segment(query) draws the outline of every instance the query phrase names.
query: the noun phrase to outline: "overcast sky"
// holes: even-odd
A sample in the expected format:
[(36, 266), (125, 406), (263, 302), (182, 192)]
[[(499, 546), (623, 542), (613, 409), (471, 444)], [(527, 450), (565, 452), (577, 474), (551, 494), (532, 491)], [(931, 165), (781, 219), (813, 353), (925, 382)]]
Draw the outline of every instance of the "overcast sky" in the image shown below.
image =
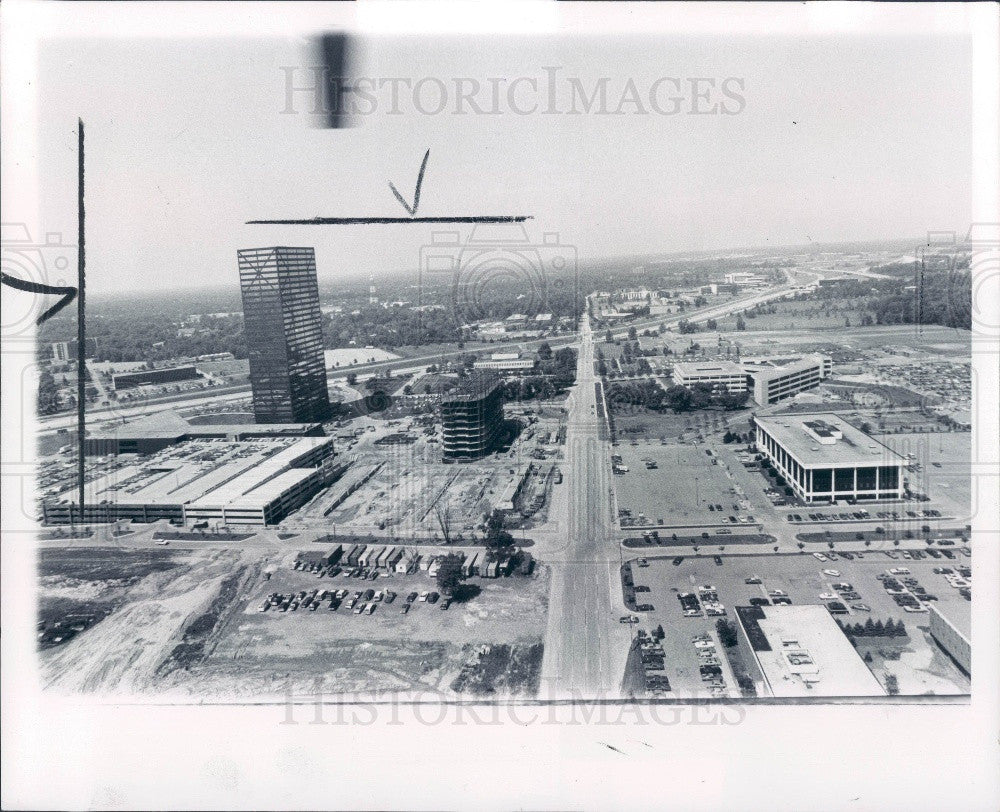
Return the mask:
[[(533, 214), (529, 233), (556, 232), (585, 259), (628, 254), (917, 236), (931, 229), (962, 229), (971, 221), (970, 51), (962, 38), (894, 37), (807, 39), (705, 36), (628, 38), (379, 39), (360, 42), (353, 72), (361, 77), (425, 79), (419, 98), (399, 84), (398, 114), (390, 114), (391, 84), (374, 93), (376, 112), (355, 117), (360, 126), (336, 131), (312, 127), (309, 93), (293, 95), (294, 114), (287, 114), (285, 66), (301, 67), (294, 80), (306, 84), (317, 56), (308, 40), (54, 41), (41, 49), (39, 71), (41, 196), (46, 230), (75, 233), (75, 126), (78, 115), (87, 123), (88, 287), (95, 291), (237, 283), (236, 249), (274, 244), (315, 246), (321, 279), (414, 269), (433, 226), (247, 226), (248, 219), (406, 215), (386, 184), (391, 179), (409, 199), (425, 149), (431, 150), (420, 202), (420, 215)], [(607, 77), (607, 114), (565, 112), (586, 104), (573, 96), (572, 78), (589, 94)], [(457, 116), (455, 79), (475, 79), (482, 88)], [(499, 115), (473, 113), (494, 107), (489, 77), (501, 77)], [(556, 113), (542, 112), (550, 107), (546, 68), (556, 68)], [(441, 82), (447, 94), (445, 112), (432, 115), (439, 102)], [(691, 79), (711, 79), (696, 86), (707, 98), (694, 100)], [(511, 98), (509, 82), (523, 76)]]

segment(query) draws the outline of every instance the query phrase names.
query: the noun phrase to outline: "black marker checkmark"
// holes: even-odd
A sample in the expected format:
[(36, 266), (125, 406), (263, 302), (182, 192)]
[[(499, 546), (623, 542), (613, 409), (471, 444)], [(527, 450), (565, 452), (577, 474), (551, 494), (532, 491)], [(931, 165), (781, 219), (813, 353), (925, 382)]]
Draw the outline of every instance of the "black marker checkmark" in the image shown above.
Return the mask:
[(425, 154), (418, 174), (412, 207), (408, 203), (399, 192), (391, 181), (388, 182), (391, 189), (396, 198), (412, 217), (415, 215), (419, 205), (420, 194), (422, 182), (428, 159), (430, 150), (428, 149)]

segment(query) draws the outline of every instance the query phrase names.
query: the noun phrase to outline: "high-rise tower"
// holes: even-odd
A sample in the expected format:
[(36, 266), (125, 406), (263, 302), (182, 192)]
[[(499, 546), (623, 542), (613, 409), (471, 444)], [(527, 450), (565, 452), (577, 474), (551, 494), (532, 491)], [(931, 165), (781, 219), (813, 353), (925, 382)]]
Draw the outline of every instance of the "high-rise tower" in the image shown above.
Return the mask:
[(270, 247), (238, 250), (238, 259), (244, 314), (244, 328), (248, 349), (254, 413), (258, 423), (280, 423), (305, 422), (326, 419), (330, 410), (324, 362), (315, 255), (314, 248), (288, 247)]

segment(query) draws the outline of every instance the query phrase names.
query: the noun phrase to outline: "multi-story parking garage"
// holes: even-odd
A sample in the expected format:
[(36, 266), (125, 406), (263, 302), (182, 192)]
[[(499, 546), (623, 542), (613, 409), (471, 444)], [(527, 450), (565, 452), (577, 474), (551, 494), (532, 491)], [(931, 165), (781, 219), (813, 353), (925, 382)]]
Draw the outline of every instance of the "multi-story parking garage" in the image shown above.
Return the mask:
[(901, 498), (904, 492), (904, 471), (906, 460), (891, 449), (832, 414), (786, 414), (777, 416), (756, 418), (756, 445), (799, 497), (806, 502), (827, 502), (842, 499), (867, 500)]

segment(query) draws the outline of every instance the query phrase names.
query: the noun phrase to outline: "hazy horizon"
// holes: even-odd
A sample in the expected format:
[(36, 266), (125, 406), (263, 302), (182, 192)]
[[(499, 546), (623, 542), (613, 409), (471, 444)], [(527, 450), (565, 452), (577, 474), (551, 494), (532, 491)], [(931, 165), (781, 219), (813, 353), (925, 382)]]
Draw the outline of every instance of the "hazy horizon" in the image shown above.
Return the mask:
[[(78, 116), (87, 124), (88, 290), (111, 293), (139, 285), (145, 290), (236, 285), (236, 249), (280, 244), (315, 246), (320, 280), (382, 278), (414, 271), (437, 226), (247, 226), (248, 219), (406, 215), (387, 185), (390, 180), (410, 199), (424, 150), (431, 152), (421, 194), (420, 215), (525, 214), (535, 218), (526, 225), (532, 245), (552, 231), (586, 264), (631, 257), (897, 240), (897, 235), (966, 227), (971, 219), (972, 158), (969, 43), (960, 37), (783, 38), (703, 36), (463, 39), (384, 38), (363, 40), (355, 52), (354, 75), (451, 82), (465, 76), (484, 85), (476, 103), (488, 102), (487, 77), (523, 78), (522, 91), (535, 79), (539, 94), (514, 99), (544, 104), (535, 114), (453, 114), (454, 90), (443, 113), (425, 115), (403, 100), (399, 115), (383, 110), (357, 118), (360, 126), (333, 131), (312, 126), (309, 93), (293, 92), (289, 115), (285, 67), (294, 67), (293, 84), (309, 82), (303, 70), (319, 61), (304, 40), (51, 41), (40, 51), (39, 128), (43, 230), (75, 234), (75, 130)], [(630, 80), (643, 98), (661, 77), (712, 79), (709, 102), (733, 113), (693, 114), (690, 88), (677, 115), (593, 113), (544, 113), (547, 68), (578, 82), (589, 95), (606, 78), (610, 110), (619, 106)], [(568, 108), (574, 94), (561, 84), (557, 107)], [(719, 91), (726, 79), (739, 79), (728, 97)]]

